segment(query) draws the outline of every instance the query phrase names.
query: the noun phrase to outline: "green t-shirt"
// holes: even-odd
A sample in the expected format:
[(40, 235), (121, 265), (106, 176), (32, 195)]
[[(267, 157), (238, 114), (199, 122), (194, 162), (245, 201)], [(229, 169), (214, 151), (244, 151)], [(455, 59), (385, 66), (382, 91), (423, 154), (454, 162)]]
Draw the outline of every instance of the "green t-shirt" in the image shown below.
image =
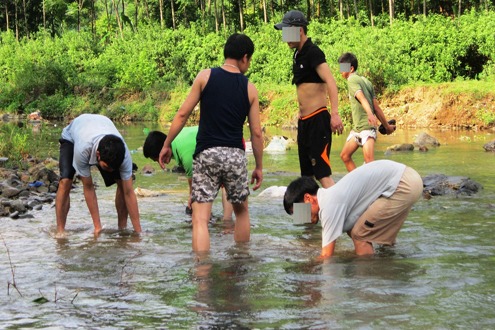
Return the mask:
[(354, 73), (349, 76), (348, 81), (349, 97), (351, 105), (351, 109), (353, 124), (353, 129), (358, 132), (374, 128), (368, 124), (368, 116), (365, 110), (361, 104), (355, 96), (358, 91), (362, 91), (363, 92), (371, 107), (373, 113), (374, 115), (375, 111), (373, 105), (373, 100), (375, 97), (374, 89), (370, 81), (366, 78)]
[(193, 126), (191, 127), (184, 127), (181, 131), (173, 141), (171, 145), (173, 156), (177, 163), (177, 165), (183, 167), (185, 171), (188, 178), (192, 178), (193, 166), (193, 156), (195, 151), (196, 145), (196, 138), (198, 131), (198, 126)]

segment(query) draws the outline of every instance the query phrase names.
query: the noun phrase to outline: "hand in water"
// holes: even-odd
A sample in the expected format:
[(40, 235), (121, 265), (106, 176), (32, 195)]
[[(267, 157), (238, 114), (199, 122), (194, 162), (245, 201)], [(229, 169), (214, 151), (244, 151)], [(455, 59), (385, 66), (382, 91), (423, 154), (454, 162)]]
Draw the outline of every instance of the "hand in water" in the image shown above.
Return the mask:
[(96, 238), (100, 236), (98, 235), (100, 235), (103, 228), (101, 227), (97, 227), (99, 228), (95, 228), (94, 231), (94, 237)]

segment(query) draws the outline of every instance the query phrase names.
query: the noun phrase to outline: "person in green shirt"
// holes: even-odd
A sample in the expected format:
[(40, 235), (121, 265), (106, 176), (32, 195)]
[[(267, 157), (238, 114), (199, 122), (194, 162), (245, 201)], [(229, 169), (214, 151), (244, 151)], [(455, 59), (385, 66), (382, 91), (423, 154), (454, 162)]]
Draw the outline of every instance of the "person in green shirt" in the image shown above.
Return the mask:
[(341, 152), (340, 156), (346, 167), (349, 172), (357, 168), (351, 157), (359, 147), (363, 147), (363, 153), (365, 164), (374, 161), (374, 147), (377, 136), (377, 118), (383, 126), (386, 134), (389, 135), (395, 131), (396, 126), (388, 123), (384, 114), (376, 98), (373, 86), (370, 81), (366, 78), (357, 74), (358, 65), (358, 61), (355, 55), (351, 53), (345, 53), (338, 58), (342, 77), (347, 80), (352, 116), (352, 129)]
[[(178, 166), (183, 168), (188, 179), (189, 193), (188, 203), (186, 209), (186, 214), (192, 214), (191, 203), (192, 178), (193, 168), (193, 157), (196, 146), (196, 138), (198, 131), (198, 126), (192, 126), (190, 127), (185, 127), (174, 140), (171, 145), (172, 151), (172, 157), (176, 162)], [(168, 136), (161, 131), (150, 131), (146, 139), (143, 148), (143, 155), (147, 158), (149, 158), (158, 163), (158, 158), (164, 142)], [(232, 220), (232, 215), (233, 211), (231, 203), (228, 202), (223, 187), (222, 190), (223, 220)]]

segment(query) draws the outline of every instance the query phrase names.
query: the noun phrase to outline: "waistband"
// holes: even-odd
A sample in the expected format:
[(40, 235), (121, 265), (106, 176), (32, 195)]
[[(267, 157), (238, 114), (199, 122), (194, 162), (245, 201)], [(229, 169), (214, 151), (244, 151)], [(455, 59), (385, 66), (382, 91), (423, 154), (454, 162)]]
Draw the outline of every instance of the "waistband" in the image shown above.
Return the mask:
[(323, 107), (322, 107), (318, 109), (310, 114), (299, 118), (301, 120), (305, 120), (310, 118), (324, 111), (328, 111), (327, 107), (325, 106)]

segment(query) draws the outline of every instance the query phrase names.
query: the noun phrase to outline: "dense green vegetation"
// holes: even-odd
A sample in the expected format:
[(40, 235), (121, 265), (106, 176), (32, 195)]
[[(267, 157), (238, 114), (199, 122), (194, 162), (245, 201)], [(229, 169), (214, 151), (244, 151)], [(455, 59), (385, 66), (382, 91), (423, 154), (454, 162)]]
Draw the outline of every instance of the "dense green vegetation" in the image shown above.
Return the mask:
[[(115, 119), (128, 120), (170, 120), (184, 99), (198, 70), (222, 64), (222, 50), (226, 36), (240, 30), (254, 39), (256, 49), (248, 76), (260, 90), (260, 99), (266, 125), (278, 125), (292, 122), (297, 112), (294, 87), (290, 85), (292, 52), (281, 40), (281, 33), (272, 27), (288, 9), (300, 9), (310, 20), (309, 35), (324, 51), (338, 84), (341, 97), (339, 109), (344, 121), (350, 117), (345, 82), (339, 77), (337, 59), (342, 52), (353, 51), (360, 61), (359, 71), (371, 79), (379, 93), (396, 91), (406, 85), (450, 83), (450, 93), (467, 92), (477, 99), (495, 91), (495, 0), (461, 0), (455, 1), (433, 0), (321, 0), (316, 2), (235, 0), (223, 1), (154, 0), (7, 0), (0, 2), (0, 113), (23, 114), (39, 111), (44, 118), (58, 118), (86, 113), (103, 113)], [(9, 156), (11, 164), (19, 164), (31, 154), (50, 153), (51, 148), (41, 145), (45, 140), (32, 127), (0, 124), (0, 155)], [(476, 115), (487, 124), (494, 124), (495, 113), (481, 108)]]
[[(92, 30), (70, 30), (55, 36), (43, 29), (19, 40), (13, 30), (0, 33), (0, 112), (27, 113), (39, 110), (44, 118), (71, 116), (87, 112), (99, 112), (118, 119), (141, 120), (171, 119), (183, 100), (190, 84), (199, 70), (221, 64), (223, 59), (222, 49), (225, 39), (233, 31), (206, 32), (202, 24), (189, 22), (188, 27), (180, 26), (175, 29), (163, 29), (157, 24), (141, 25), (138, 30), (123, 29), (122, 34), (103, 35), (101, 39), (95, 39)], [(442, 15), (410, 15), (408, 19), (396, 19), (391, 26), (387, 15), (374, 17), (374, 26), (352, 17), (340, 20), (315, 20), (310, 24), (308, 34), (324, 51), (344, 100), (346, 87), (338, 72), (337, 59), (342, 52), (353, 51), (360, 61), (359, 71), (371, 79), (379, 93), (385, 90), (397, 90), (402, 86), (416, 82), (435, 83), (477, 79), (490, 85), (489, 89), (493, 90), (495, 42), (495, 11), (472, 11), (455, 18)], [(271, 109), (267, 124), (279, 124), (293, 117), (297, 110), (294, 89), (290, 84), (292, 52), (281, 40), (281, 33), (273, 28), (273, 23), (250, 24), (243, 31), (255, 41), (256, 49), (248, 75), (260, 91), (262, 107)], [(345, 115), (346, 105), (343, 101), (341, 108)]]
[[(114, 118), (147, 120), (170, 119), (184, 98), (190, 84), (199, 70), (221, 64), (223, 44), (228, 32), (203, 34), (201, 26), (191, 23), (190, 28), (162, 29), (152, 25), (140, 27), (139, 32), (126, 31), (123, 39), (118, 36), (95, 42), (90, 31), (68, 31), (59, 37), (53, 37), (43, 31), (17, 41), (13, 32), (3, 32), (0, 36), (0, 107), (4, 112), (27, 113), (39, 110), (45, 118), (77, 115), (84, 112), (100, 112)], [(392, 26), (385, 24), (381, 27), (362, 26), (358, 20), (331, 20), (327, 22), (311, 22), (308, 34), (325, 52), (331, 68), (338, 82), (340, 90), (345, 93), (345, 83), (338, 75), (337, 57), (344, 51), (353, 51), (360, 61), (360, 72), (370, 77), (379, 92), (417, 82), (448, 82), (467, 79), (492, 80), (495, 75), (494, 55), (495, 51), (495, 12), (472, 12), (454, 19), (438, 15), (420, 16), (405, 20), (396, 20)], [(270, 119), (272, 125), (291, 116), (290, 108), (295, 109), (294, 89), (290, 85), (292, 51), (281, 40), (280, 32), (275, 30), (272, 24), (262, 24), (244, 29), (257, 46), (248, 76), (260, 88), (262, 107), (274, 107), (281, 112)], [(273, 96), (278, 94), (282, 99)]]

